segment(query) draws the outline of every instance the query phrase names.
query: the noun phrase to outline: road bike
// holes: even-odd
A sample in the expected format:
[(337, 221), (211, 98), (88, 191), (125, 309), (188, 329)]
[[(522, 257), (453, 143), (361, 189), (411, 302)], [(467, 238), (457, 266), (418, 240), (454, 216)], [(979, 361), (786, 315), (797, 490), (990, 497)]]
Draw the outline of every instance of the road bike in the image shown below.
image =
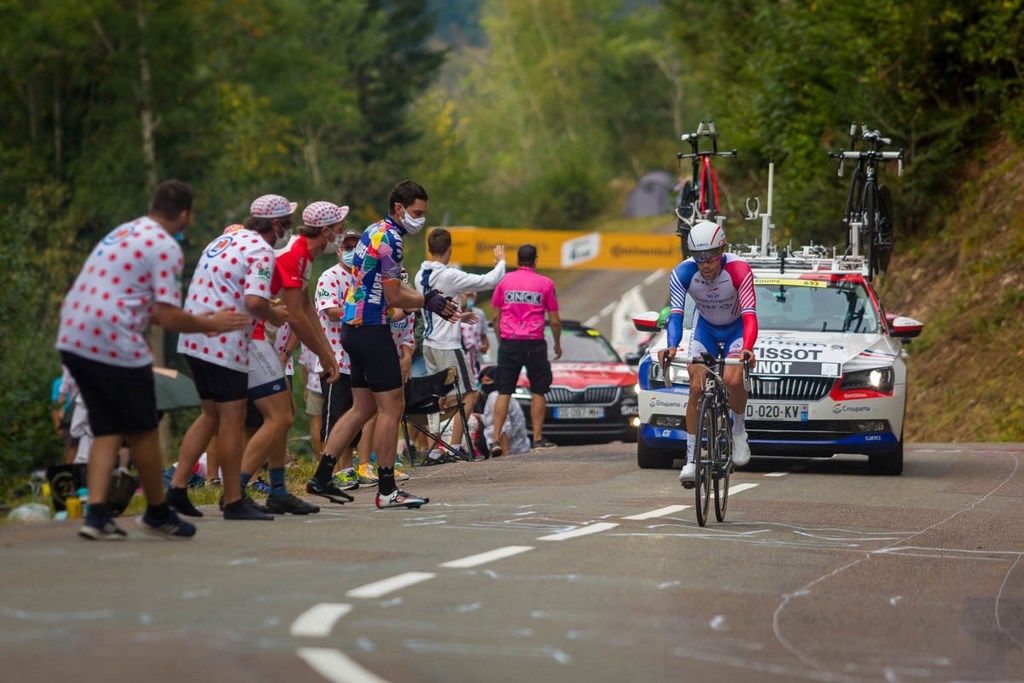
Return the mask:
[[(679, 196), (675, 210), (677, 218), (677, 236), (686, 237), (690, 228), (699, 220), (709, 220), (721, 225), (725, 218), (721, 214), (716, 173), (711, 162), (712, 157), (736, 157), (737, 150), (719, 151), (717, 132), (713, 121), (706, 124), (702, 121), (695, 132), (682, 134), (681, 141), (689, 143), (691, 149), (689, 153), (681, 152), (677, 153), (677, 158), (681, 164), (684, 159), (690, 159), (692, 166), (691, 178), (684, 183)], [(709, 139), (711, 149), (700, 150), (702, 137)]]
[[(891, 194), (886, 186), (878, 184), (878, 167), (880, 162), (896, 160), (898, 164), (898, 175), (902, 177), (904, 168), (904, 150), (886, 151), (882, 148), (892, 144), (891, 138), (881, 136), (878, 130), (870, 130), (864, 124), (858, 137), (856, 124), (850, 124), (850, 149), (829, 153), (829, 157), (839, 159), (838, 177), (843, 177), (845, 160), (856, 160), (856, 167), (851, 177), (847, 195), (843, 222), (847, 227), (847, 255), (860, 256), (863, 244), (867, 246), (868, 281), (873, 280), (874, 275), (887, 269), (894, 242), (894, 230)], [(859, 151), (855, 148), (859, 141), (864, 141), (866, 148)]]
[[(685, 488), (693, 488), (695, 492), (695, 508), (698, 524), (702, 527), (707, 525), (713, 489), (715, 516), (718, 522), (725, 522), (728, 501), (730, 476), (733, 466), (731, 461), (733, 445), (731, 424), (729, 418), (728, 389), (723, 378), (725, 366), (743, 365), (743, 383), (750, 391), (749, 366), (744, 360), (737, 358), (716, 358), (705, 352), (700, 358), (691, 362), (705, 365), (704, 390), (698, 411), (694, 450), (695, 476), (692, 484), (684, 484)], [(663, 366), (662, 372), (666, 386), (671, 382), (669, 369)]]

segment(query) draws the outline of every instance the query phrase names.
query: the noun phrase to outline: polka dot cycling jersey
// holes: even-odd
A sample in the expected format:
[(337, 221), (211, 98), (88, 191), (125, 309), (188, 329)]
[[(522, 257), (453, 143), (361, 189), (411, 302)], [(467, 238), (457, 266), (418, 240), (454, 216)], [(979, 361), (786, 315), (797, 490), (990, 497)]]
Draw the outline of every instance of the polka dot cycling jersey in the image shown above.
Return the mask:
[(115, 366), (133, 368), (152, 364), (152, 358), (144, 336), (156, 303), (180, 306), (183, 255), (181, 248), (163, 227), (148, 217), (143, 216), (117, 227), (103, 238), (90, 253), (62, 304), (56, 348), (93, 360)]
[(333, 308), (341, 309), (347, 289), (355, 282), (354, 277), (340, 265), (336, 265), (324, 271), (318, 281), (315, 293), (315, 304), (321, 326), (343, 374), (350, 374), (350, 361), (342, 345), (342, 328), (343, 324), (341, 320), (331, 320), (326, 311)]
[[(308, 285), (312, 271), (312, 259), (307, 240), (303, 235), (294, 236), (285, 248), (275, 252), (275, 258), (271, 275), (270, 292), (271, 298), (277, 297), (282, 288), (297, 289), (303, 289)], [(257, 321), (251, 337), (256, 340), (267, 339), (263, 321)]]
[(383, 281), (400, 279), (403, 253), (402, 229), (388, 217), (370, 226), (364, 231), (356, 248), (353, 260), (354, 285), (349, 287), (344, 303), (343, 322), (353, 326), (387, 325), (387, 303), (384, 296)]
[[(204, 248), (186, 295), (184, 308), (189, 313), (200, 315), (221, 310), (245, 310), (245, 296), (251, 295), (269, 299), (274, 257), (273, 250), (263, 237), (252, 231), (243, 229), (227, 234), (219, 235)], [(177, 352), (244, 373), (249, 369), (248, 350), (252, 327), (211, 337), (203, 333), (182, 334), (179, 338)]]

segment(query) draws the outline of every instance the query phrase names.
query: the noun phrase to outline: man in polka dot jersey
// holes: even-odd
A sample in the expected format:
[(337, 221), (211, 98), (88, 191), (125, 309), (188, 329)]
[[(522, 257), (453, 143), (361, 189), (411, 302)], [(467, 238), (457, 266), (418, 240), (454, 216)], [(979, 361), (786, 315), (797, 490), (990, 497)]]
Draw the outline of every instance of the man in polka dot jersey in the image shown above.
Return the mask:
[(88, 410), (94, 440), (88, 470), (89, 503), (80, 536), (94, 540), (121, 540), (127, 534), (115, 524), (106, 501), (110, 478), (121, 443), (126, 437), (149, 505), (138, 523), (145, 532), (169, 538), (190, 538), (196, 527), (180, 519), (165, 501), (157, 427), (158, 422), (151, 355), (144, 336), (150, 321), (171, 331), (221, 335), (248, 327), (249, 315), (225, 308), (199, 316), (180, 309), (180, 282), (184, 254), (175, 238), (183, 237), (191, 219), (192, 191), (187, 184), (171, 179), (157, 186), (148, 214), (117, 227), (94, 247), (62, 304), (56, 348), (77, 384)]
[[(216, 433), (224, 488), (223, 517), (229, 520), (272, 520), (273, 516), (259, 511), (242, 492), (240, 484), (241, 461), (243, 452), (249, 364), (249, 347), (252, 330), (250, 326), (244, 329), (212, 337), (201, 334), (185, 334), (180, 337), (177, 350), (186, 357), (201, 400), (202, 411), (186, 433), (182, 441), (175, 475), (167, 492), (168, 502), (181, 514), (197, 517), (203, 516), (188, 499), (187, 486), (191, 471), (212, 438)], [(273, 230), (258, 233), (239, 226), (230, 226), (204, 248), (186, 295), (185, 310), (196, 315), (229, 308), (247, 311), (257, 319), (281, 326), (287, 318), (287, 310), (270, 304), (271, 275), (275, 258), (271, 243), (277, 238)]]
[[(281, 297), (288, 312), (288, 331), (316, 354), (324, 370), (325, 384), (334, 384), (340, 376), (340, 368), (320, 325), (308, 291), (313, 259), (323, 253), (336, 253), (348, 208), (320, 200), (307, 206), (302, 215), (303, 223), (299, 233), (277, 252), (270, 283), (270, 296)], [(287, 434), (293, 420), (291, 396), (279, 355), (268, 340), (264, 326), (258, 322), (254, 329), (250, 355), (249, 392), (264, 418), (263, 423), (247, 444), (242, 462), (241, 483), (244, 490), (253, 474), (267, 461), (271, 488), (266, 503), (266, 510), (274, 514), (309, 514), (319, 512), (319, 508), (309, 504), (288, 492), (285, 486), (285, 463)], [(297, 205), (278, 195), (265, 195), (254, 200), (246, 226), (253, 228), (285, 220), (290, 233), (290, 221)]]

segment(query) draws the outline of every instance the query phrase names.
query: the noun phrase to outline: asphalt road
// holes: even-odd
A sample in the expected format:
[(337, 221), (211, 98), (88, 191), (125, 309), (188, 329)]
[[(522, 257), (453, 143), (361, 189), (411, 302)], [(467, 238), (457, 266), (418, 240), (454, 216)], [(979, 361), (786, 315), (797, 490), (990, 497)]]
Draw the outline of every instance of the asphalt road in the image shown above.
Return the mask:
[(151, 541), (134, 532), (124, 543), (92, 543), (76, 539), (72, 523), (0, 527), (0, 679), (5, 681), (180, 680), (267, 681), (605, 681), (756, 680), (1024, 680), (1024, 445), (909, 445), (905, 475), (895, 478), (867, 476), (861, 459), (805, 463), (758, 461), (734, 475), (728, 522), (700, 529), (673, 471), (638, 470), (632, 445), (614, 442), (416, 471), (407, 488), (433, 500), (419, 511), (372, 510), (370, 491), (358, 491), (355, 504), (327, 507), (318, 516), (261, 523), (226, 522), (209, 513), (192, 542)]

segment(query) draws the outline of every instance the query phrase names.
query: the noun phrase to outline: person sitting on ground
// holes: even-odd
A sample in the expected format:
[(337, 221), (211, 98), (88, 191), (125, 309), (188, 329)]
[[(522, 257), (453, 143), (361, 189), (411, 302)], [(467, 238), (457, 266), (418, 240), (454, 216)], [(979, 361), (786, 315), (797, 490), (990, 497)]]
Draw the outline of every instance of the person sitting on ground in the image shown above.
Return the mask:
[(481, 390), (487, 398), (481, 418), (484, 425), (484, 436), (489, 447), (494, 444), (500, 445), (504, 454), (517, 454), (529, 452), (531, 448), (531, 443), (527, 431), (524, 414), (517, 401), (511, 401), (507, 410), (507, 416), (498, 438), (494, 439), (494, 410), (499, 396), (495, 379), (496, 370), (495, 366), (488, 366), (482, 370), (479, 377)]

